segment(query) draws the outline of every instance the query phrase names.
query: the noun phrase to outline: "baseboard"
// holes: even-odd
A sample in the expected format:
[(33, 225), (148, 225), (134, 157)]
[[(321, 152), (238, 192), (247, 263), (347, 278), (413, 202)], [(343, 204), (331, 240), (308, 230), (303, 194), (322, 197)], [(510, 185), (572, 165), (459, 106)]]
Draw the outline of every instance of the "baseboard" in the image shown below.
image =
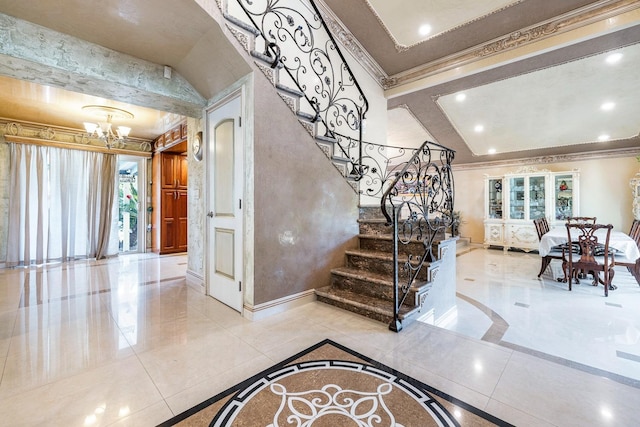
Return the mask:
[(191, 270), (187, 269), (186, 274), (186, 279), (187, 285), (198, 291), (202, 292), (204, 294), (206, 290), (205, 287), (204, 278), (200, 275), (196, 273)]
[(244, 317), (252, 321), (260, 320), (268, 317), (312, 302), (316, 300), (315, 290), (311, 289), (300, 293), (288, 296), (275, 300), (253, 306), (251, 305), (245, 304), (243, 313)]
[(455, 305), (437, 319), (435, 320), (434, 325), (442, 328), (446, 328), (446, 327), (457, 319), (457, 306)]
[(434, 323), (434, 312), (433, 308), (422, 314), (416, 319), (416, 320), (420, 322), (433, 325)]

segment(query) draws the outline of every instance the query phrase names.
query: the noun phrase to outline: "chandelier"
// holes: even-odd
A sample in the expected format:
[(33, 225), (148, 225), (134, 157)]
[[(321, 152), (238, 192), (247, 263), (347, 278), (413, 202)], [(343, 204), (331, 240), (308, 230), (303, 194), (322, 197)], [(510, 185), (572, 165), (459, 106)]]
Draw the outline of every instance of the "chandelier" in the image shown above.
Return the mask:
[(112, 128), (112, 121), (114, 118), (119, 119), (133, 119), (134, 115), (128, 111), (114, 107), (95, 105), (88, 105), (81, 108), (100, 117), (104, 118), (104, 121), (95, 123), (91, 122), (84, 122), (85, 129), (89, 136), (97, 138), (103, 141), (108, 149), (115, 148), (124, 148), (131, 129), (130, 127), (122, 126), (117, 126), (114, 132)]

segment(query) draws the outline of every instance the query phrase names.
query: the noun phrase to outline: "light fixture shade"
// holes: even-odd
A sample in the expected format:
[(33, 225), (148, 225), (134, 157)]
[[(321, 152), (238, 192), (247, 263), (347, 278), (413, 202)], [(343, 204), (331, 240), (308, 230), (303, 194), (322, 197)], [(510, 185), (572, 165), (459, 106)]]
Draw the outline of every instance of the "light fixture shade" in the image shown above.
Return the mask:
[(131, 130), (131, 128), (129, 127), (123, 126), (119, 126), (117, 129), (119, 136), (124, 138), (128, 137)]
[(95, 115), (102, 115), (107, 121), (95, 123), (84, 122), (84, 127), (88, 134), (89, 138), (98, 138), (103, 141), (108, 148), (122, 148), (126, 147), (126, 141), (132, 129), (126, 126), (112, 126), (112, 118), (133, 119), (133, 114), (125, 110), (113, 107), (96, 105), (83, 106), (83, 110), (93, 113)]

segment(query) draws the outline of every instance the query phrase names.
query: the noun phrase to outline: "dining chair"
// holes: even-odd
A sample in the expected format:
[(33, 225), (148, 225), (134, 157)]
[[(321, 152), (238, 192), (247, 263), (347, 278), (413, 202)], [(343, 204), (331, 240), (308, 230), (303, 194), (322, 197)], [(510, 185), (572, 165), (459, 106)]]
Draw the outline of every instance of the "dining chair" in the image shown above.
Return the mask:
[(597, 219), (596, 217), (567, 217), (566, 220), (567, 223), (588, 223), (595, 224)]
[[(614, 274), (615, 259), (613, 251), (609, 252), (609, 245), (612, 225), (585, 223), (566, 223), (568, 241), (572, 241), (580, 247), (580, 254), (570, 250), (565, 250), (567, 261), (562, 265), (565, 270), (565, 276), (569, 278), (569, 290), (571, 291), (574, 280), (578, 283), (578, 273), (582, 271), (593, 274), (593, 286), (597, 286), (600, 283), (604, 285), (604, 293), (607, 298), (609, 289), (615, 289), (612, 285)], [(607, 230), (603, 241), (599, 241), (596, 231), (602, 229)], [(602, 278), (599, 277), (602, 272)]]
[[(628, 271), (633, 275), (637, 282), (640, 286), (640, 258), (636, 260), (630, 259), (616, 259), (616, 265), (619, 265), (627, 267)], [(635, 219), (633, 222), (630, 230), (629, 235), (635, 242), (640, 250), (640, 220)]]
[[(547, 255), (541, 258), (541, 268), (539, 273), (537, 277), (539, 278), (544, 272), (547, 268), (553, 259), (564, 260), (563, 252), (561, 247), (554, 247)], [(543, 218), (534, 219), (533, 222), (537, 232), (539, 241), (543, 235), (550, 231), (550, 228), (546, 217), (541, 217)], [(566, 274), (565, 277), (566, 280)]]

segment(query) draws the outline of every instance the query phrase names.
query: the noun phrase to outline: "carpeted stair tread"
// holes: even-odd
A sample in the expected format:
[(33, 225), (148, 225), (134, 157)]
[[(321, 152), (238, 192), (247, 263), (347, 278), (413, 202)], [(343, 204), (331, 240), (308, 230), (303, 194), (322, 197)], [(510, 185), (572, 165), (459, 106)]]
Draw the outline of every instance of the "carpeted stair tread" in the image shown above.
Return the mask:
[[(328, 286), (322, 288), (316, 289), (317, 296), (323, 299), (337, 302), (358, 308), (361, 314), (366, 316), (365, 312), (375, 313), (385, 317), (385, 321), (393, 318), (393, 303), (387, 300), (364, 295), (345, 290), (337, 289)], [(403, 305), (400, 310), (400, 317), (405, 318), (411, 315), (415, 312), (419, 311), (418, 307)]]

